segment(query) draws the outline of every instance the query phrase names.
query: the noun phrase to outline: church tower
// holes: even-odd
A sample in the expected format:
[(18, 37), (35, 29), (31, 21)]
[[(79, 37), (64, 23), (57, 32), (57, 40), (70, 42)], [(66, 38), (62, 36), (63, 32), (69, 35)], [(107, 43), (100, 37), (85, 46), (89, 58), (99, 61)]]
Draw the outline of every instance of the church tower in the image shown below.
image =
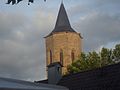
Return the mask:
[(46, 60), (47, 64), (46, 64), (47, 66), (55, 62), (59, 62), (63, 65), (62, 72), (64, 74), (65, 74), (67, 70), (67, 66), (71, 64), (73, 61), (77, 59), (80, 54), (82, 50), (81, 42), (82, 38), (79, 32), (78, 34), (71, 26), (63, 3), (61, 3), (61, 4), (58, 15), (55, 27), (52, 32), (45, 37), (46, 47)]

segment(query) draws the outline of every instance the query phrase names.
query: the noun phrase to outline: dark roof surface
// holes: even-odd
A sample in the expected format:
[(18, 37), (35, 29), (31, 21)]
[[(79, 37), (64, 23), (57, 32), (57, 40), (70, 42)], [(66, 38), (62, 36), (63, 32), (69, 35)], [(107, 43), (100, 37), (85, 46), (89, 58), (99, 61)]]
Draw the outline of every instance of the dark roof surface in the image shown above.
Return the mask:
[(63, 77), (58, 84), (59, 85), (64, 86), (69, 88), (69, 90), (120, 90), (120, 63), (117, 64), (108, 66), (102, 67), (104, 68), (100, 68), (93, 70), (87, 71), (74, 74), (68, 75)]
[(70, 24), (66, 11), (64, 7), (64, 5), (62, 2), (61, 4), (58, 15), (55, 27), (53, 30), (48, 36), (52, 35), (53, 33), (60, 32), (75, 32), (75, 33), (77, 32), (73, 30)]
[[(120, 90), (120, 63), (117, 64), (106, 66), (105, 67), (96, 69), (83, 72), (73, 74), (69, 75), (63, 77), (58, 84), (59, 85), (64, 86), (68, 88), (70, 89), (68, 90)], [(38, 81), (38, 83), (48, 83), (48, 81), (46, 80), (44, 81)]]

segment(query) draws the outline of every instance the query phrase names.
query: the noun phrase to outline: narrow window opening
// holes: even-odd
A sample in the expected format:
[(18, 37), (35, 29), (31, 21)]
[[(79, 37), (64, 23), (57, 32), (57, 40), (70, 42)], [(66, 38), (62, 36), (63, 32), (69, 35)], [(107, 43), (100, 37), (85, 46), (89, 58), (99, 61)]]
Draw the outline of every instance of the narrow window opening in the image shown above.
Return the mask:
[(50, 49), (50, 65), (52, 62), (52, 51)]
[(74, 52), (73, 50), (71, 53), (71, 58), (73, 63), (75, 58)]
[(63, 66), (63, 50), (60, 50), (60, 62)]

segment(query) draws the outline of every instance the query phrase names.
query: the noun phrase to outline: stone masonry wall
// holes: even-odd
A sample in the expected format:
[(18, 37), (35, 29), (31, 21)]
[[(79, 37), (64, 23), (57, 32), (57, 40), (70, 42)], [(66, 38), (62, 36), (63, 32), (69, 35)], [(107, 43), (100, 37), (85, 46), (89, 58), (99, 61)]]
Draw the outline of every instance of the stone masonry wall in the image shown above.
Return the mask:
[(46, 38), (46, 55), (47, 65), (51, 64), (50, 63), (50, 49), (52, 52), (52, 58), (53, 62), (59, 62), (60, 60), (60, 50), (64, 51), (63, 52), (63, 75), (66, 71), (67, 65), (71, 64), (72, 62), (71, 57), (71, 53), (73, 50), (75, 57), (76, 60), (77, 58), (80, 54), (82, 50), (81, 38), (80, 34), (71, 32), (57, 32), (59, 33), (54, 33), (54, 34)]

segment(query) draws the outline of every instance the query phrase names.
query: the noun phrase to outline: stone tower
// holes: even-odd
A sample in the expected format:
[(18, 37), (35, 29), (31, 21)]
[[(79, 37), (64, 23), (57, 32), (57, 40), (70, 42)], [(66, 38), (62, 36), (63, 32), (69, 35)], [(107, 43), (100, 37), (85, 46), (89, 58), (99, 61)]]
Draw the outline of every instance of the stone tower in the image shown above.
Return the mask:
[(62, 3), (60, 7), (60, 8), (57, 19), (55, 27), (52, 32), (45, 37), (46, 47), (46, 60), (47, 64), (45, 65), (49, 66), (48, 65), (53, 63), (55, 62), (59, 62), (63, 65), (62, 72), (64, 74), (65, 74), (67, 70), (67, 66), (71, 64), (73, 61), (77, 59), (80, 54), (82, 49), (81, 42), (82, 38), (79, 32), (78, 34), (75, 30), (73, 30), (71, 26), (65, 9), (63, 3)]

